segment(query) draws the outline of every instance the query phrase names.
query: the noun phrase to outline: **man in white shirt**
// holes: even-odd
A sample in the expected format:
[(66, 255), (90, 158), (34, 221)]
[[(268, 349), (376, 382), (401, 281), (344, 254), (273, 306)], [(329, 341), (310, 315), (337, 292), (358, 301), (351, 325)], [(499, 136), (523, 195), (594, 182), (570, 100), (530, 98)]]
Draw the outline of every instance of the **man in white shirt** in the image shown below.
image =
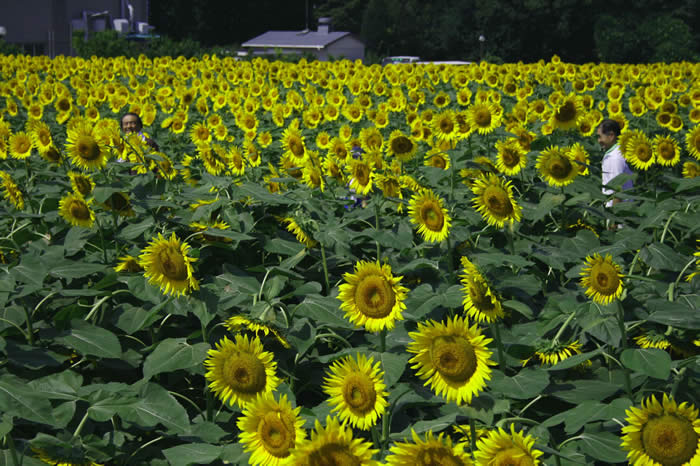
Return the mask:
[[(621, 174), (631, 174), (633, 173), (627, 164), (618, 144), (618, 140), (621, 130), (618, 122), (611, 119), (604, 119), (597, 128), (598, 142), (603, 150), (605, 151), (602, 162), (602, 192), (606, 195), (614, 194), (614, 190), (607, 187), (608, 183)], [(610, 200), (606, 203), (606, 207), (610, 207), (615, 204), (621, 201), (618, 197)], [(622, 187), (623, 190), (631, 189), (634, 183), (629, 179)]]

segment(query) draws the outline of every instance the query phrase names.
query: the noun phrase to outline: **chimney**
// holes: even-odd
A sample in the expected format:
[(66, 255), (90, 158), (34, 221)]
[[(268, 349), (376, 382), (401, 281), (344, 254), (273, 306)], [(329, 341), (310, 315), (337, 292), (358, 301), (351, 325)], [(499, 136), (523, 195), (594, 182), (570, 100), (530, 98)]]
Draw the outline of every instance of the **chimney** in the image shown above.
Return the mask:
[(318, 19), (318, 28), (317, 32), (321, 34), (327, 34), (332, 31), (331, 30), (331, 18), (329, 17), (322, 17)]

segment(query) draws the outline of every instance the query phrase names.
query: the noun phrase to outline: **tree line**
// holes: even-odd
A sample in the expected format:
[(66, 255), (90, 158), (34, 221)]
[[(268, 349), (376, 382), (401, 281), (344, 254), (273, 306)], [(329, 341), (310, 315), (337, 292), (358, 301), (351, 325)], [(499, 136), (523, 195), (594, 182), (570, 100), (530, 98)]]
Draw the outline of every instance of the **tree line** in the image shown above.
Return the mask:
[(206, 46), (242, 43), (268, 30), (288, 30), (315, 29), (318, 17), (331, 16), (335, 30), (349, 31), (359, 36), (366, 44), (369, 61), (388, 55), (417, 55), (429, 60), (481, 60), (512, 62), (531, 62), (557, 55), (566, 61), (576, 63), (605, 61), (610, 62), (643, 63), (662, 61), (700, 61), (700, 3), (695, 0), (638, 0), (634, 2), (623, 0), (439, 0), (308, 0), (301, 1), (259, 0), (252, 2), (170, 0), (151, 0), (150, 23), (155, 25), (159, 33), (177, 40), (195, 40)]

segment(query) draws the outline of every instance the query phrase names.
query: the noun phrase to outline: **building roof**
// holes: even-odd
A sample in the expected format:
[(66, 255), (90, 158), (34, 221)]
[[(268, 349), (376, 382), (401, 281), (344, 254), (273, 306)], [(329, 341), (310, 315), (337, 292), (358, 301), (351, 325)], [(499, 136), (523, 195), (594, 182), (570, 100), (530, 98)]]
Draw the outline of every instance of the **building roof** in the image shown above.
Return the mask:
[(298, 48), (321, 49), (342, 38), (351, 34), (348, 32), (330, 32), (326, 33), (315, 31), (269, 31), (242, 44), (242, 47), (260, 47), (283, 48)]

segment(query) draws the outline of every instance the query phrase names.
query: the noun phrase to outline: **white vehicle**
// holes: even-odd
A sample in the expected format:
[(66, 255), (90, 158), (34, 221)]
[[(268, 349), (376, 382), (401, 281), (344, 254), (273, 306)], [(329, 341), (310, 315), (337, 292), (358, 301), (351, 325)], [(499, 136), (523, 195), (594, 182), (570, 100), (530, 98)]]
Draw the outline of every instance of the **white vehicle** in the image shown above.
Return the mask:
[(420, 61), (420, 57), (416, 56), (390, 56), (382, 59), (381, 65), (394, 64), (398, 64), (415, 63)]
[(448, 61), (419, 61), (415, 63), (418, 64), (423, 64), (428, 65), (426, 64), (441, 65), (469, 65), (473, 63), (474, 62), (464, 61), (454, 60), (450, 60)]

